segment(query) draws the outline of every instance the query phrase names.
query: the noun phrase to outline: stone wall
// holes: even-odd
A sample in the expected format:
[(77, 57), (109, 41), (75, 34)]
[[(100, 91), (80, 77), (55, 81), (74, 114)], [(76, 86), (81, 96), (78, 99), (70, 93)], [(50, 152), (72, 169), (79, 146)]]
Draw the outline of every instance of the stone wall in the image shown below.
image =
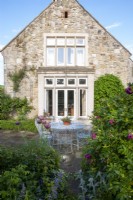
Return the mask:
[[(24, 29), (16, 38), (11, 41), (3, 51), (5, 71), (5, 86), (7, 93), (21, 97), (26, 96), (34, 107), (35, 109), (31, 114), (32, 116), (37, 114), (38, 100), (38, 76), (37, 71), (39, 67), (44, 67), (44, 54), (45, 56), (44, 47), (44, 33), (88, 33), (88, 68), (95, 68), (95, 79), (104, 74), (109, 73), (116, 75), (121, 79), (125, 86), (129, 81), (131, 77), (129, 74), (130, 69), (129, 62), (131, 66), (131, 61), (129, 61), (130, 53), (115, 39), (78, 3), (74, 0), (57, 0), (50, 4), (48, 8), (46, 9)], [(22, 80), (20, 89), (19, 93), (14, 94), (12, 87), (12, 83), (9, 78), (8, 73), (22, 68), (26, 66), (26, 72), (27, 76)], [(68, 18), (63, 17), (65, 12), (68, 12)]]

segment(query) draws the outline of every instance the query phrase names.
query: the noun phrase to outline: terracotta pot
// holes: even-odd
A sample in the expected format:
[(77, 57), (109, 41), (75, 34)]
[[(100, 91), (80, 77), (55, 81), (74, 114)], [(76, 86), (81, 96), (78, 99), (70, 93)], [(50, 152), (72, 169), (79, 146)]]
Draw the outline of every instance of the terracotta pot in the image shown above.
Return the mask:
[(66, 125), (70, 125), (70, 122), (64, 121), (63, 124)]

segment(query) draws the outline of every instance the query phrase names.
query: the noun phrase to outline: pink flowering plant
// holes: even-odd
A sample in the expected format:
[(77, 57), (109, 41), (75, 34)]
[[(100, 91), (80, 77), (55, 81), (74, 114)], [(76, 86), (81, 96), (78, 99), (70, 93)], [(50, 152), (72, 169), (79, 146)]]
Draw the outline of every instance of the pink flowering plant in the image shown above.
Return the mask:
[(36, 120), (37, 120), (37, 123), (42, 125), (42, 129), (48, 131), (46, 132), (50, 131), (51, 126), (50, 122), (47, 121), (46, 117), (42, 116), (38, 116)]
[(125, 90), (113, 98), (111, 98), (107, 101), (105, 101), (102, 107), (95, 110), (93, 117), (91, 117), (93, 128), (92, 133), (87, 145), (83, 151), (82, 168), (83, 172), (83, 176), (85, 183), (86, 198), (91, 199), (108, 200), (124, 200), (133, 199), (133, 94), (129, 93)]

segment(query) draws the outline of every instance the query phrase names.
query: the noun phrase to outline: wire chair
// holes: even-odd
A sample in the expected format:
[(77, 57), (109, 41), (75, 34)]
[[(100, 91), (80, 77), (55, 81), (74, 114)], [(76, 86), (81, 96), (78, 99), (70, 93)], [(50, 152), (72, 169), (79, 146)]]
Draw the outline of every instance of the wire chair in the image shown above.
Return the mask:
[(77, 150), (78, 150), (84, 146), (84, 143), (85, 145), (88, 141), (89, 136), (90, 138), (91, 133), (91, 129), (90, 125), (85, 125), (83, 129), (81, 130), (77, 130), (76, 136), (77, 144)]
[(53, 146), (56, 145), (57, 145), (57, 147), (60, 152), (64, 150), (62, 149), (65, 149), (65, 152), (68, 153), (72, 153), (73, 151), (73, 142), (72, 133), (70, 131), (66, 130), (57, 129), (53, 129), (52, 131), (53, 139)]
[(42, 124), (37, 123), (37, 120), (35, 120), (35, 125), (38, 131), (40, 138), (45, 139), (49, 144), (50, 146), (52, 142), (52, 136), (51, 132), (44, 129), (42, 125)]

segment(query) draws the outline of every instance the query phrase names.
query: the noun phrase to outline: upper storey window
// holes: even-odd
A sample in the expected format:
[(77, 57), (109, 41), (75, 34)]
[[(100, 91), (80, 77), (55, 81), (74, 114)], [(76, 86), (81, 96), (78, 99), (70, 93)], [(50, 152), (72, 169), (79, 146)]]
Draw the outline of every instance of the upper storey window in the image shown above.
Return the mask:
[(46, 40), (47, 56), (46, 62), (47, 66), (85, 66), (85, 38), (83, 37), (47, 37)]

